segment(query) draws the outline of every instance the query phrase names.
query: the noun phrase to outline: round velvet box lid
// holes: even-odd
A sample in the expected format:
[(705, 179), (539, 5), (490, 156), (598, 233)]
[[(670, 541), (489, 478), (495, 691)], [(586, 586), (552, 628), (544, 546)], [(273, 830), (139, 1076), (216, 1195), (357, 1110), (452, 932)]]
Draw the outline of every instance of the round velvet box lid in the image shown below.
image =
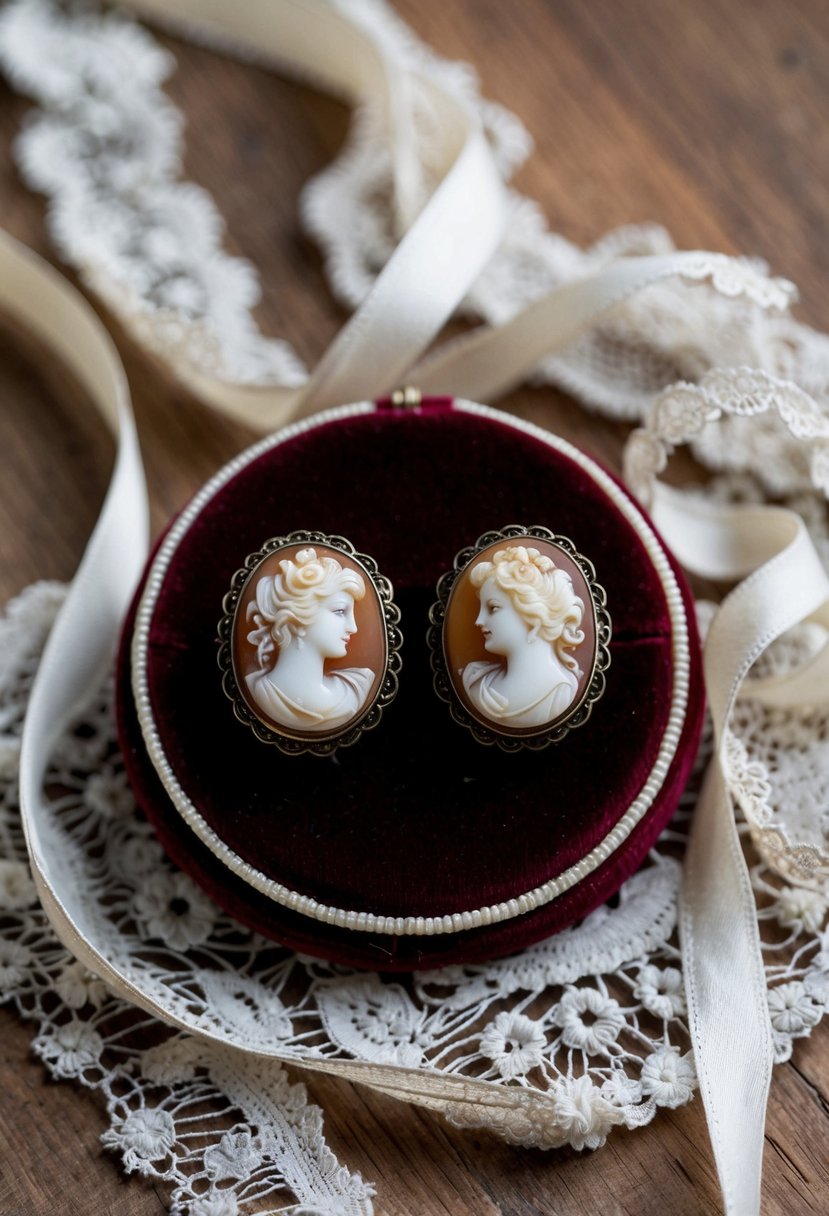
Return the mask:
[[(641, 509), (611, 475), (572, 446), (542, 430), (482, 406), (436, 398), (412, 410), (364, 404), (327, 412), (268, 437), (222, 469), (175, 520), (158, 546), (124, 629), (118, 664), (119, 735), (131, 785), (171, 857), (239, 920), (293, 949), (376, 970), (404, 970), (483, 960), (520, 949), (578, 920), (613, 894), (640, 863), (674, 810), (695, 756), (704, 709), (698, 644), (689, 589)], [(506, 751), (478, 743), (435, 694), (426, 634), (437, 581), (461, 550), (486, 532), (513, 524), (540, 525), (569, 538), (594, 564), (614, 624), (605, 692), (585, 724), (543, 750)], [(238, 568), (269, 539), (304, 529), (345, 536), (392, 581), (404, 639), (398, 694), (376, 727), (332, 755), (284, 755), (236, 719), (216, 661), (223, 599)]]

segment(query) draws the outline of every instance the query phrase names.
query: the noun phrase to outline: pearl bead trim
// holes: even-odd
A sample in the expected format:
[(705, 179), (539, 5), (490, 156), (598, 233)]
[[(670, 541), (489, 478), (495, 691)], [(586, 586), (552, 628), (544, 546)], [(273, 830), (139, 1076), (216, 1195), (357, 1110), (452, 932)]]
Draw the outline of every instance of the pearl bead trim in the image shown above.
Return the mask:
[(592, 477), (638, 534), (662, 583), (672, 628), (674, 677), (671, 708), (654, 765), (637, 797), (609, 833), (587, 854), (558, 877), (506, 901), (463, 912), (444, 915), (395, 917), (327, 905), (294, 891), (262, 873), (228, 847), (202, 817), (181, 786), (166, 755), (156, 725), (148, 690), (146, 663), (152, 617), (169, 564), (183, 536), (208, 502), (240, 471), (265, 452), (317, 426), (375, 411), (370, 402), (330, 410), (284, 428), (246, 450), (219, 471), (199, 492), (174, 523), (153, 562), (138, 609), (132, 643), (132, 684), (139, 723), (148, 755), (174, 807), (197, 836), (229, 870), (260, 893), (291, 910), (324, 923), (351, 930), (399, 936), (427, 936), (464, 931), (506, 921), (539, 908), (576, 885), (601, 865), (625, 841), (647, 812), (659, 792), (676, 753), (687, 713), (690, 669), (690, 648), (684, 602), (665, 551), (637, 507), (605, 472), (586, 455), (561, 438), (492, 408), (456, 399), (455, 409), (515, 427), (567, 456)]

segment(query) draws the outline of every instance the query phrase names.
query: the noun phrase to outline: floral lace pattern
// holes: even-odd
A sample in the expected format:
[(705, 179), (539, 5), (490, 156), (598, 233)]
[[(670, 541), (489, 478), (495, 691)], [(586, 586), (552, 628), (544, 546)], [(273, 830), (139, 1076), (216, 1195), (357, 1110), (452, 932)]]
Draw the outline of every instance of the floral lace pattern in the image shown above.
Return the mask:
[[(255, 268), (222, 252), (223, 220), (207, 192), (182, 180), (182, 118), (161, 90), (175, 63), (142, 28), (111, 13), (66, 12), (49, 0), (13, 0), (0, 14), (0, 64), (16, 88), (39, 103), (17, 142), (17, 158), (27, 183), (50, 198), (49, 225), (58, 250), (146, 345), (178, 363), (238, 384), (301, 384), (305, 369), (286, 343), (262, 336), (251, 314), (260, 292)], [(700, 265), (683, 276), (700, 284), (691, 295), (677, 279), (636, 293), (564, 352), (541, 361), (534, 378), (561, 386), (591, 408), (625, 419), (639, 419), (666, 382), (695, 379), (713, 367), (743, 364), (798, 381), (823, 400), (829, 387), (829, 341), (782, 313), (794, 294), (791, 285), (769, 277), (761, 261), (701, 255)], [(515, 115), (481, 97), (471, 68), (436, 57), (381, 0), (337, 0), (351, 19), (369, 26), (391, 61), (411, 69), (414, 170), (395, 192), (387, 120), (369, 106), (356, 109), (344, 151), (306, 186), (300, 203), (303, 222), (322, 248), (332, 290), (352, 308), (364, 298), (406, 227), (436, 184), (442, 163), (439, 133), (423, 74), (478, 111), (505, 181), (531, 152), (532, 140)], [(655, 224), (619, 228), (585, 251), (549, 230), (537, 203), (511, 190), (511, 219), (501, 245), (464, 300), (461, 312), (493, 324), (505, 321), (553, 288), (626, 256), (665, 253), (673, 248), (669, 234)], [(744, 453), (751, 455), (758, 429), (741, 436)]]
[[(269, 1053), (276, 1046), (286, 1060), (397, 1066), (404, 1095), (438, 1109), (456, 1126), (489, 1128), (515, 1144), (595, 1150), (616, 1126), (637, 1127), (690, 1100), (694, 1089), (676, 931), (679, 860), (694, 787), (671, 828), (618, 898), (571, 929), (506, 960), (421, 974), (393, 982), (286, 952), (238, 927), (167, 861), (132, 799), (118, 758), (108, 690), (95, 697), (53, 753), (51, 832), (87, 897), (85, 910), (114, 962), (130, 971), (195, 1033), (173, 1032), (116, 998), (60, 945), (40, 909), (28, 868), (16, 802), (20, 725), (38, 656), (64, 592), (55, 584), (38, 584), (10, 606), (0, 628), (0, 994), (36, 1026), (34, 1049), (52, 1074), (99, 1091), (110, 1122), (102, 1140), (131, 1171), (165, 1183), (176, 1216), (236, 1216), (270, 1196), (298, 1213), (370, 1214), (373, 1188), (335, 1160), (324, 1140), (321, 1114)], [(254, 384), (297, 384), (305, 372), (287, 344), (262, 336), (250, 315), (260, 290), (252, 266), (223, 252), (220, 212), (205, 192), (181, 180), (181, 117), (161, 91), (175, 64), (144, 30), (120, 17), (60, 8), (46, 0), (15, 0), (0, 12), (0, 62), (14, 86), (39, 103), (18, 141), (17, 156), (27, 182), (50, 197), (50, 230), (61, 253), (153, 349), (222, 378)], [(803, 515), (822, 554), (829, 556), (824, 496), (829, 488), (829, 339), (794, 321), (785, 311), (792, 293), (760, 264), (708, 257), (685, 277), (634, 294), (564, 352), (540, 363), (535, 378), (561, 386), (590, 408), (643, 424), (627, 448), (627, 479), (643, 497), (674, 446), (685, 442), (717, 477), (707, 491), (729, 499), (780, 496)], [(302, 203), (304, 222), (323, 248), (332, 289), (349, 306), (361, 301), (440, 172), (433, 117), (426, 92), (414, 99), (419, 173), (395, 202), (387, 130), (376, 111), (359, 109), (340, 158), (307, 186)], [(731, 721), (729, 781), (747, 820), (742, 836), (749, 855), (800, 840), (817, 867), (826, 855), (826, 714), (763, 710), (745, 697)], [(656, 225), (621, 228), (585, 251), (550, 231), (535, 202), (513, 192), (511, 225), (502, 245), (463, 302), (466, 314), (498, 324), (554, 287), (625, 256), (669, 252), (671, 237)], [(794, 1039), (810, 1034), (829, 1004), (829, 932), (821, 893), (787, 883), (758, 861), (753, 867), (777, 1060), (789, 1059)], [(438, 59), (378, 0), (341, 0), (383, 39), (389, 56), (417, 66), (479, 109), (505, 181), (530, 151), (530, 139), (515, 116), (480, 99), (472, 71)], [(785, 665), (821, 642), (805, 627), (763, 660)], [(244, 1042), (250, 1057), (222, 1044)]]
[[(653, 480), (662, 471), (673, 448), (688, 442), (704, 465), (717, 471), (750, 472), (769, 495), (778, 497), (813, 491), (829, 496), (829, 402), (816, 399), (792, 380), (781, 380), (760, 369), (747, 367), (718, 368), (705, 373), (697, 383), (680, 382), (667, 388), (656, 397), (640, 429), (631, 436), (625, 453), (625, 477), (643, 501), (649, 500)], [(748, 447), (744, 437), (750, 432), (754, 442)]]
[[(770, 496), (801, 515), (824, 565), (829, 565), (829, 529), (826, 506), (829, 489), (829, 410), (826, 403), (791, 380), (782, 380), (756, 368), (736, 367), (710, 370), (696, 383), (677, 383), (657, 395), (641, 427), (631, 434), (625, 450), (625, 478), (641, 499), (649, 502), (655, 481), (675, 448), (688, 443), (704, 463), (721, 472), (705, 490), (706, 497), (733, 502), (761, 502)], [(827, 714), (825, 703), (780, 709), (764, 706), (752, 693), (750, 677), (743, 687), (726, 734), (729, 784), (761, 856), (778, 872), (794, 883), (814, 885), (829, 877), (829, 816), (827, 812)], [(816, 622), (807, 622), (790, 631), (769, 648), (754, 667), (752, 677), (784, 675), (808, 664), (827, 645), (826, 629)], [(742, 441), (748, 427), (766, 457), (757, 465)]]
[[(17, 803), (16, 774), (21, 722), (38, 657), (63, 594), (56, 584), (37, 584), (12, 603), (0, 625), (0, 798), (0, 994), (38, 1027), (32, 1047), (53, 1074), (100, 1091), (110, 1119), (101, 1141), (120, 1155), (125, 1170), (166, 1182), (176, 1216), (236, 1216), (255, 1200), (288, 1191), (309, 1210), (367, 1216), (372, 1210), (372, 1187), (336, 1161), (324, 1141), (321, 1113), (269, 1054), (276, 1047), (286, 1059), (397, 1065), (406, 1070), (406, 1097), (439, 1109), (458, 1127), (487, 1127), (514, 1144), (598, 1149), (615, 1126), (638, 1127), (691, 1099), (695, 1087), (676, 934), (679, 853), (695, 794), (692, 786), (674, 823), (646, 864), (621, 890), (615, 907), (603, 905), (579, 924), (516, 955), (486, 964), (448, 967), (393, 981), (286, 951), (235, 924), (164, 858), (149, 826), (135, 807), (116, 750), (109, 690), (95, 697), (57, 747), (48, 785), (55, 790), (51, 829), (85, 896), (85, 913), (108, 933), (109, 957), (192, 1027), (193, 1033), (174, 1032), (117, 998), (58, 943), (40, 907), (28, 871)], [(829, 1003), (829, 936), (826, 900), (816, 892), (788, 886), (761, 864), (752, 873), (768, 955), (769, 1001), (778, 1060), (788, 1059), (795, 1038), (811, 1033)], [(763, 746), (749, 730), (745, 749)], [(246, 1045), (246, 1055), (220, 1041)]]
[(15, 88), (34, 97), (44, 109), (30, 118), (17, 142), (17, 156), (27, 184), (51, 197), (49, 227), (57, 248), (116, 312), (129, 317), (141, 339), (164, 355), (174, 354), (207, 372), (235, 380), (295, 384), (302, 381), (303, 368), (287, 343), (263, 337), (250, 316), (260, 294), (256, 273), (246, 261), (226, 255), (221, 248), (224, 224), (210, 196), (194, 184), (180, 181), (183, 120), (160, 88), (176, 63), (142, 28), (113, 14), (66, 13), (46, 0), (26, 0), (7, 6), (0, 14), (0, 62)]
[[(167, 1184), (173, 1216), (234, 1216), (252, 1202), (270, 1196), (302, 1205), (305, 1211), (370, 1216), (373, 1188), (338, 1163), (324, 1141), (321, 1110), (308, 1103), (304, 1086), (291, 1082), (279, 1062), (255, 1060), (229, 1049), (178, 1036), (111, 994), (105, 985), (62, 948), (40, 908), (28, 868), (17, 803), (16, 771), (22, 715), (39, 654), (64, 592), (54, 584), (38, 584), (11, 605), (0, 629), (0, 916), (0, 997), (37, 1025), (32, 1048), (56, 1078), (71, 1080), (100, 1092), (111, 1122), (101, 1141), (120, 1155), (125, 1169)], [(262, 946), (229, 925), (190, 879), (162, 863), (161, 850), (145, 823), (139, 821), (116, 754), (109, 699), (90, 705), (83, 738), (73, 733), (61, 742), (55, 758), (55, 773), (63, 792), (59, 800), (68, 838), (98, 853), (97, 873), (109, 875), (97, 889), (98, 898), (108, 889), (116, 918), (126, 917), (145, 941), (168, 943), (171, 958), (201, 948), (203, 965), (216, 958), (215, 988), (240, 1001), (246, 998), (244, 971), (253, 950)], [(284, 1033), (290, 1023), (269, 1010), (267, 991), (260, 984), (260, 1034)]]

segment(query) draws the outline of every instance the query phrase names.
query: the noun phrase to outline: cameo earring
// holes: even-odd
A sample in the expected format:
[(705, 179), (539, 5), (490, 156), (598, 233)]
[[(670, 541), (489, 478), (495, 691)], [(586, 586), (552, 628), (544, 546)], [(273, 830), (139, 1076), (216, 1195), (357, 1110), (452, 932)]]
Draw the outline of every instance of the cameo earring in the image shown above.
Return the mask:
[(504, 750), (545, 747), (564, 738), (571, 730), (585, 723), (605, 688), (605, 673), (610, 663), (611, 623), (604, 589), (598, 584), (593, 564), (577, 550), (572, 541), (541, 526), (512, 525), (486, 534), (456, 555), (453, 568), (439, 579), (428, 634), (436, 694), (449, 704), (452, 716), (483, 744), (496, 744)]
[(390, 581), (381, 574), (371, 556), (359, 553), (346, 538), (312, 531), (297, 531), (267, 540), (236, 573), (223, 602), (224, 613), (219, 624), (219, 666), (223, 673), (223, 687), (236, 715), (261, 741), (277, 746), (283, 753), (329, 755), (339, 747), (349, 746), (380, 721), (383, 710), (396, 696), (401, 660), (400, 614)]

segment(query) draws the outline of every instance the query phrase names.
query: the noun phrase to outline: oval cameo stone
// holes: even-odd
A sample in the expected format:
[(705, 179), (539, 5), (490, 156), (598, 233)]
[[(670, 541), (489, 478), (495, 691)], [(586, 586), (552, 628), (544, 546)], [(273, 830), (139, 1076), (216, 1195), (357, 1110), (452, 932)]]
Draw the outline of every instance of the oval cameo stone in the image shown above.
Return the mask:
[(455, 716), (486, 742), (505, 738), (515, 747), (525, 741), (539, 746), (555, 740), (588, 718), (592, 704), (604, 692), (604, 670), (609, 664), (610, 623), (603, 589), (596, 584), (592, 564), (566, 539), (539, 527), (520, 532), (489, 533), (457, 556), (455, 569), (438, 584), (441, 601), (433, 610), (433, 623), (442, 615), (442, 661), (437, 663), (436, 689), (444, 688), (455, 700)]
[(251, 726), (259, 737), (289, 752), (314, 751), (324, 754), (354, 741), (362, 731), (376, 724), (384, 707), (396, 693), (400, 643), (399, 612), (392, 599), (392, 588), (369, 556), (357, 553), (346, 539), (317, 533), (294, 533), (267, 541), (262, 550), (248, 558), (225, 599), (220, 635), (223, 643), (218, 659), (225, 672), (224, 689), (233, 701), (237, 716)]

